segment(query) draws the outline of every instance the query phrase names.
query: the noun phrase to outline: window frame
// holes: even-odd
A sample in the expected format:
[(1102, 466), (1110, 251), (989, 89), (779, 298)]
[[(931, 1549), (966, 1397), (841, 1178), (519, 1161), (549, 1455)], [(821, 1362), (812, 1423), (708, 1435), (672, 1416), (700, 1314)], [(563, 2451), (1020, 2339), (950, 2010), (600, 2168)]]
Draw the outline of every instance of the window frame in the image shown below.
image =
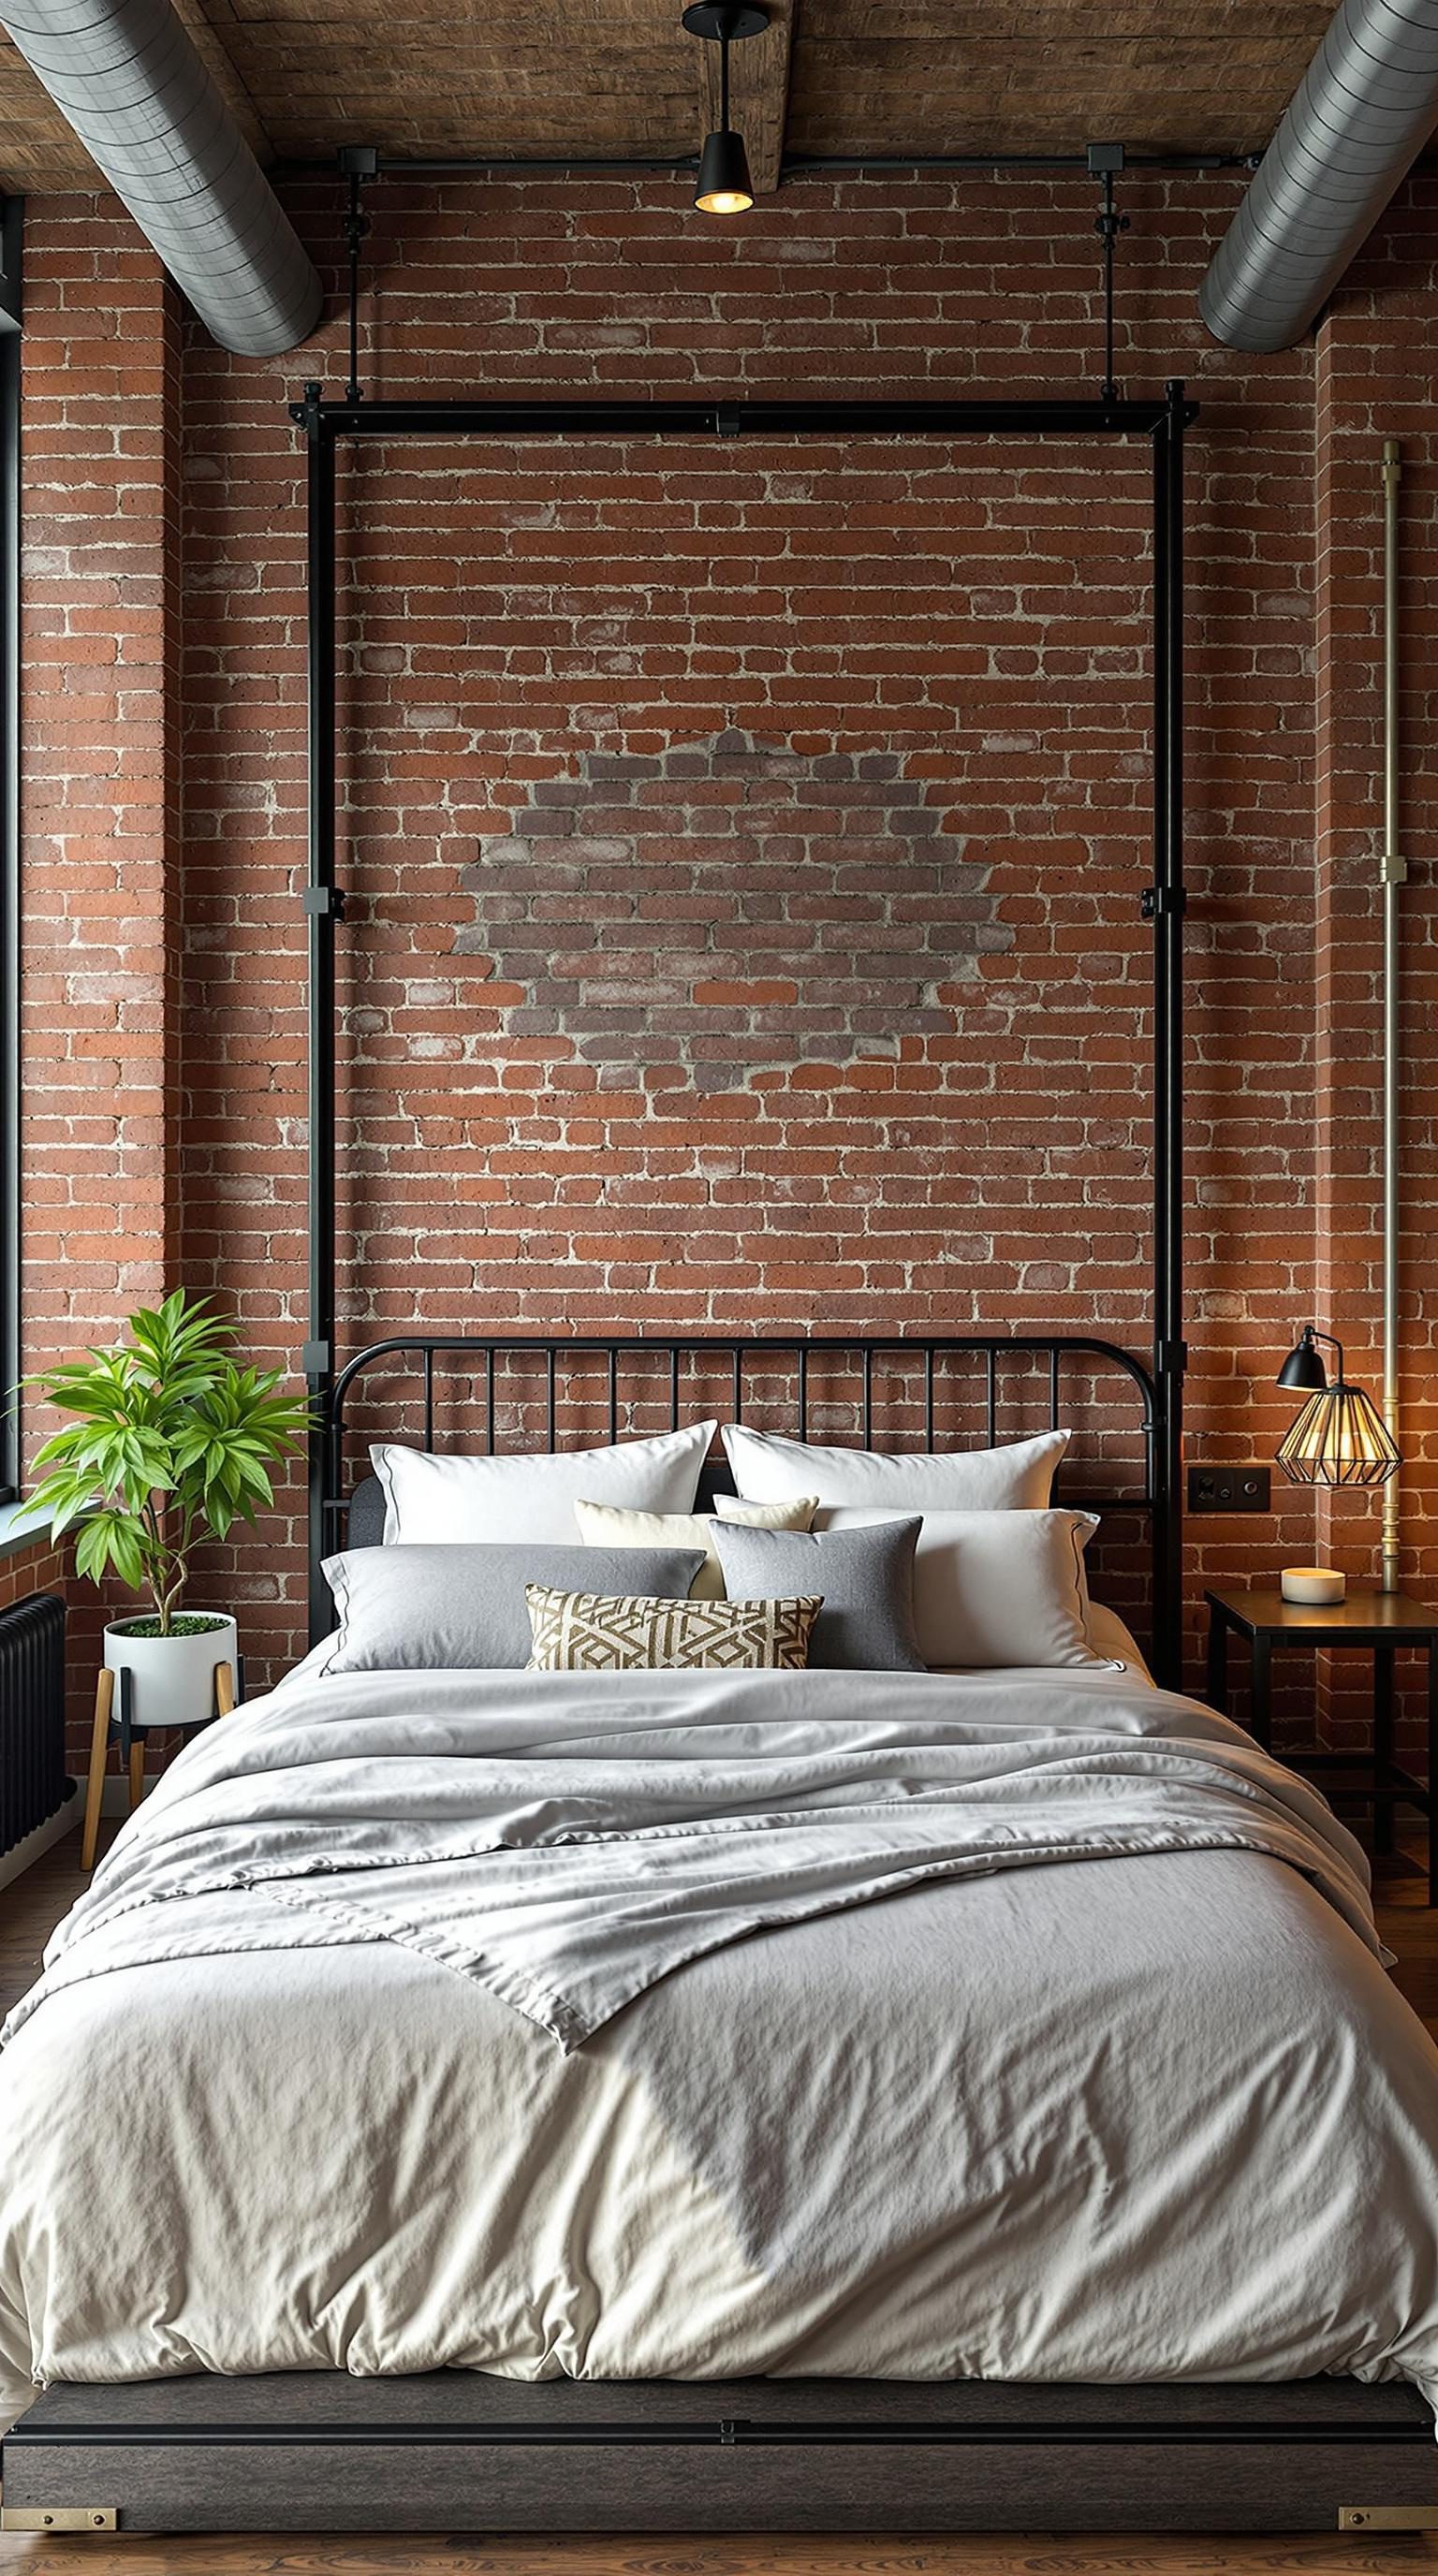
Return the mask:
[(21, 505), (20, 458), (23, 198), (11, 195), (0, 208), (0, 1506), (18, 1499), (20, 1479), (20, 1420), (22, 1219), (20, 1127), (21, 1115), (20, 686), (20, 573)]

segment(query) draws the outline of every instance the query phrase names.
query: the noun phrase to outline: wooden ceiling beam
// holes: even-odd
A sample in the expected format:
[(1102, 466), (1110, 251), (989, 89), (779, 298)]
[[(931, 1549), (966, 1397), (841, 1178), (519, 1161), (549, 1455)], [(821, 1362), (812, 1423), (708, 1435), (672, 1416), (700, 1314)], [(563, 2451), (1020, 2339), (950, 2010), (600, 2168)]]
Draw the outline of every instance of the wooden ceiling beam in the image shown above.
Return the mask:
[[(785, 146), (792, 51), (799, 0), (765, 0), (770, 21), (763, 33), (730, 46), (730, 122), (743, 136), (756, 196), (772, 193), (778, 188)], [(717, 127), (720, 120), (720, 70), (718, 45), (700, 42), (700, 135)]]
[[(1333, 0), (1054, 0), (836, 0), (769, 2), (771, 26), (732, 49), (733, 109), (761, 193), (777, 186), (785, 145), (792, 157), (972, 153), (1077, 155), (1093, 137), (1120, 136), (1136, 154), (1253, 152), (1266, 144), (1328, 21)], [(683, 32), (680, 0), (394, 0), (174, 0), (261, 158), (327, 159), (342, 142), (373, 142), (389, 155), (667, 159), (695, 154), (718, 109), (718, 49)], [(0, 187), (95, 187), (95, 167), (9, 40), (0, 35)]]

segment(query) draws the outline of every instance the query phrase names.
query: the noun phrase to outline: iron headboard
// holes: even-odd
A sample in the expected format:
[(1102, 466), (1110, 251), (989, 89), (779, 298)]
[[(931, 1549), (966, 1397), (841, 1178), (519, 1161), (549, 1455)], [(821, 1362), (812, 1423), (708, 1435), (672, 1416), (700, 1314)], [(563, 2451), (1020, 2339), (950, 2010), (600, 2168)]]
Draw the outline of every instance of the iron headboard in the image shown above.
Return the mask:
[[(668, 1429), (703, 1415), (685, 1396), (685, 1377), (708, 1371), (707, 1412), (715, 1407), (714, 1380), (725, 1377), (730, 1418), (741, 1421), (761, 1358), (770, 1366), (765, 1408), (773, 1411), (773, 1374), (785, 1359), (791, 1364), (780, 1398), (789, 1418), (781, 1427), (809, 1438), (816, 1360), (847, 1367), (857, 1384), (852, 1406), (858, 1445), (874, 1445), (877, 1363), (886, 1357), (919, 1381), (918, 1403), (906, 1398), (905, 1438), (911, 1447), (934, 1447), (940, 1399), (956, 1392), (959, 1367), (968, 1371), (968, 1402), (977, 1376), (977, 1419), (988, 1447), (998, 1439), (1005, 1363), (1029, 1363), (1023, 1382), (1024, 1409), (1032, 1416), (1035, 1362), (1045, 1423), (1028, 1419), (1021, 1429), (1059, 1428), (1066, 1367), (1084, 1361), (1090, 1374), (1110, 1372), (1126, 1382), (1131, 1401), (1127, 1428), (1139, 1441), (1138, 1465), (1126, 1463), (1110, 1491), (1073, 1487), (1063, 1500), (1147, 1518), (1153, 1633), (1161, 1635), (1178, 1606), (1167, 1599), (1169, 1555), (1163, 1543), (1162, 1444), (1157, 1440), (1158, 1398), (1154, 1375), (1133, 1354), (1101, 1338), (1057, 1335), (882, 1336), (476, 1336), (403, 1334), (357, 1351), (336, 1375), (310, 1498), (310, 1632), (313, 1643), (329, 1631), (334, 1613), (320, 1563), (344, 1542), (350, 1496), (344, 1451), (353, 1397), (385, 1362), (405, 1363), (399, 1373), (419, 1392), (403, 1430), (435, 1447), (437, 1370), (441, 1364), (469, 1381), (472, 1401), (483, 1401), (482, 1442), (486, 1454), (553, 1452), (560, 1446), (560, 1419), (571, 1374), (583, 1376), (588, 1438), (601, 1423), (613, 1442), (626, 1428), (626, 1372), (644, 1372), (643, 1401), (668, 1416)], [(526, 1436), (509, 1443), (497, 1437), (499, 1404), (506, 1392), (506, 1370), (531, 1370), (525, 1398)], [(538, 1412), (538, 1437), (528, 1436)]]

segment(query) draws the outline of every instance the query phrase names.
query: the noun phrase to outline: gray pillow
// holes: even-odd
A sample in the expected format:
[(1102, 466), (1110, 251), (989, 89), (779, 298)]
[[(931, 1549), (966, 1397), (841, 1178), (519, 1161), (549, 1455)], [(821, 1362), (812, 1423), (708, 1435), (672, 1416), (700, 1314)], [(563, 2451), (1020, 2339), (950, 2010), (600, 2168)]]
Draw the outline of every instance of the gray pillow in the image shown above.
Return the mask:
[(921, 1517), (817, 1534), (768, 1531), (714, 1520), (710, 1525), (730, 1600), (822, 1594), (824, 1603), (810, 1635), (809, 1666), (905, 1671), (926, 1670), (918, 1648), (914, 1620), (914, 1562)]
[(560, 1589), (686, 1598), (706, 1555), (702, 1549), (606, 1549), (540, 1544), (400, 1544), (341, 1553), (323, 1563), (341, 1623), (321, 1672), (524, 1668), (533, 1642), (524, 1587), (532, 1582)]

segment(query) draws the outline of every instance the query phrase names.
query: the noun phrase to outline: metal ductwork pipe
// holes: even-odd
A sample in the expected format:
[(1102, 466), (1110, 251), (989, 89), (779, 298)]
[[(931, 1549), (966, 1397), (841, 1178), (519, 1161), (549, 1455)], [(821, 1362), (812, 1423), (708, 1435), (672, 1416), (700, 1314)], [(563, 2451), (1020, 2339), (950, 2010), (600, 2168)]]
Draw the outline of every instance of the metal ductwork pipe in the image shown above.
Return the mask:
[(1199, 299), (1203, 319), (1216, 339), (1244, 351), (1276, 352), (1301, 340), (1438, 122), (1438, 0), (1343, 0), (1204, 278)]
[(312, 335), (322, 313), (321, 281), (212, 76), (167, 0), (0, 0), (0, 21), (219, 344), (237, 353), (267, 357), (291, 350)]

